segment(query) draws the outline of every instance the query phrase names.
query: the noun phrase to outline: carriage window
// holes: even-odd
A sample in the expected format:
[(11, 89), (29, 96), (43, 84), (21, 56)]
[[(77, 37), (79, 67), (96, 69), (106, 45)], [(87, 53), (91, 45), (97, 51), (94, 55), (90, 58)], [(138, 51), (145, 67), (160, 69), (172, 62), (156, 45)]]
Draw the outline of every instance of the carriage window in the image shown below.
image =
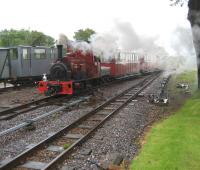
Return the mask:
[(17, 49), (15, 48), (12, 49), (11, 50), (10, 48), (9, 53), (11, 60), (15, 60), (18, 59)]
[(44, 49), (34, 49), (34, 57), (37, 59), (45, 59), (46, 57), (46, 50)]
[(25, 59), (30, 59), (30, 57), (28, 55), (28, 49), (27, 48), (23, 48), (22, 51), (22, 58)]

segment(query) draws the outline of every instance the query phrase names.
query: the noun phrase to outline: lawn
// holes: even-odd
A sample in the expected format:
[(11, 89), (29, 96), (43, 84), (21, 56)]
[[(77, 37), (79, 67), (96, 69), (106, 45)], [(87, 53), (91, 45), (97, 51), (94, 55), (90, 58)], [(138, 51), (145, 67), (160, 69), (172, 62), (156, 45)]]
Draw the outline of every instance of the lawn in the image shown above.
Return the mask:
[(131, 168), (133, 170), (191, 170), (195, 170), (200, 169), (200, 91), (194, 91), (195, 85), (194, 81), (195, 79), (195, 72), (188, 72), (190, 73), (185, 73), (176, 77), (175, 82), (183, 81), (187, 81), (190, 85), (193, 91), (193, 95), (176, 113), (172, 115), (168, 118), (154, 125), (146, 136), (145, 138), (146, 142), (143, 146), (140, 154), (132, 161)]

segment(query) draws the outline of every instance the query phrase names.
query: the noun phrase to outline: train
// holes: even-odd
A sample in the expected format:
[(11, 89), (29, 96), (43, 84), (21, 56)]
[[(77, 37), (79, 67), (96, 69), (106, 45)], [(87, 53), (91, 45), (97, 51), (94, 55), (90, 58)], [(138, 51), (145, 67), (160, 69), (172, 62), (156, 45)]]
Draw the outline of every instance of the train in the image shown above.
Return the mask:
[(34, 46), (28, 46), (20, 45), (18, 46), (8, 47), (4, 48), (0, 48), (0, 82), (5, 82), (10, 83), (14, 85), (17, 85), (32, 82), (41, 80), (42, 78), (43, 73), (46, 73), (48, 77), (51, 65), (57, 58), (57, 48), (53, 47), (38, 46), (32, 47)]
[(101, 82), (109, 81), (135, 75), (137, 74), (148, 73), (152, 72), (156, 66), (152, 62), (150, 57), (133, 52), (118, 52), (113, 56), (108, 57), (107, 59), (96, 56), (91, 50), (84, 51), (79, 49), (68, 50), (65, 56), (63, 56), (63, 45), (57, 45), (58, 58), (51, 67), (49, 71), (49, 80), (45, 75), (42, 81), (39, 81), (38, 85), (38, 89), (40, 93), (48, 96), (57, 94), (66, 95), (71, 95), (75, 93), (79, 89), (84, 89), (88, 84), (90, 85), (97, 84)]

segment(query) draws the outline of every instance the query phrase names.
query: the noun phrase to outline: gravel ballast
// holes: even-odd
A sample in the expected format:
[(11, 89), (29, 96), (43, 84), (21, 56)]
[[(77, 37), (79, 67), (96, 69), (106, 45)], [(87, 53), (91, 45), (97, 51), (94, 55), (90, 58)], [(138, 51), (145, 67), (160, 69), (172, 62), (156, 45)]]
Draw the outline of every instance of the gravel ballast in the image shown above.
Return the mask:
[[(96, 92), (92, 98), (89, 103), (85, 103), (81, 104), (78, 108), (72, 108), (72, 111), (68, 110), (58, 113), (34, 123), (35, 129), (32, 130), (22, 129), (0, 138), (0, 160), (9, 159), (7, 158), (12, 158), (17, 155), (24, 151), (30, 144), (35, 144), (46, 138), (51, 134), (59, 130), (68, 125), (77, 119), (82, 116), (95, 107), (107, 99), (126, 89), (139, 81), (140, 81), (144, 78), (138, 79), (122, 82), (124, 83), (115, 84), (111, 86), (102, 88)], [(8, 121), (1, 121), (1, 131), (19, 123), (19, 122), (24, 121), (26, 115), (21, 115), (16, 117)], [(40, 108), (37, 112), (27, 113), (32, 118), (36, 116), (42, 112), (46, 112), (55, 108), (55, 106), (47, 106), (49, 107)], [(25, 99), (27, 97), (26, 92), (24, 92)], [(29, 95), (30, 99), (34, 96)], [(4, 102), (8, 99), (4, 98)]]
[[(140, 147), (138, 140), (144, 131), (144, 128), (159, 118), (162, 114), (162, 108), (153, 104), (148, 102), (148, 95), (153, 93), (154, 94), (159, 94), (161, 89), (161, 83), (163, 79), (163, 76), (161, 76), (153, 82), (142, 94), (141, 96), (131, 102), (125, 107), (116, 114), (108, 121), (86, 142), (82, 146), (77, 148), (73, 155), (68, 158), (63, 165), (59, 165), (61, 169), (73, 168), (86, 170), (87, 169), (98, 169), (103, 168), (105, 169), (109, 167), (109, 165), (113, 163), (113, 157), (117, 157), (119, 161), (120, 156), (128, 162), (137, 154)], [(84, 154), (83, 150), (90, 150), (90, 154)]]

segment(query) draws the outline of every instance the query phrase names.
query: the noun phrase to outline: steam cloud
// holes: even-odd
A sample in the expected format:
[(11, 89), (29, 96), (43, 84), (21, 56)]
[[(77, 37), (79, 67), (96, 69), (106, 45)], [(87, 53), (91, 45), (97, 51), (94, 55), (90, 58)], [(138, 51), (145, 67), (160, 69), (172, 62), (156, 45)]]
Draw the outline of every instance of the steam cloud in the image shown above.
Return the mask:
[(85, 52), (93, 50), (92, 49), (92, 48), (90, 44), (86, 42), (81, 41), (83, 42), (72, 42), (71, 44), (74, 50), (80, 50), (85, 53)]
[(95, 34), (90, 38), (92, 50), (94, 54), (98, 56), (102, 56), (104, 59), (108, 59), (112, 58), (116, 54), (119, 49), (118, 44), (117, 45), (118, 38), (117, 36), (112, 34), (113, 33), (105, 33), (101, 34)]
[(190, 29), (188, 28), (181, 27), (177, 27), (173, 34), (174, 35), (171, 40), (171, 48), (175, 51), (175, 55), (173, 57), (176, 62), (177, 67), (179, 68), (179, 72), (181, 72), (185, 70), (192, 70), (196, 68), (196, 64), (195, 53), (192, 38), (192, 33)]
[(141, 55), (147, 54), (150, 56), (163, 55), (167, 55), (167, 53), (164, 48), (161, 47), (157, 45), (156, 41), (158, 40), (158, 37), (144, 37), (136, 33), (136, 32), (130, 23), (126, 22), (122, 22), (116, 21), (113, 30), (107, 33), (93, 35), (90, 40), (93, 52), (98, 55), (103, 55), (104, 58), (108, 58), (115, 55), (117, 51), (129, 51), (138, 53), (143, 54)]
[[(195, 61), (193, 44), (192, 41), (192, 35), (190, 30), (185, 28), (179, 27), (174, 31), (173, 37), (171, 43), (171, 48), (174, 50), (175, 54), (174, 56), (170, 56), (166, 51), (164, 47), (163, 47), (158, 44), (159, 36), (149, 37), (142, 35), (140, 35), (136, 32), (131, 24), (127, 22), (121, 22), (117, 21), (114, 23), (114, 27), (111, 32), (102, 33), (98, 33), (91, 36), (89, 45), (87, 42), (71, 42), (71, 46), (75, 49), (78, 49), (84, 52), (91, 51), (97, 56), (100, 56), (107, 60), (113, 58), (111, 57), (116, 56), (117, 52), (122, 51), (128, 51), (135, 52), (142, 55), (147, 55), (151, 57), (153, 63), (155, 63), (164, 69), (169, 69), (176, 68), (178, 72), (185, 70), (187, 68), (193, 69)], [(194, 27), (193, 34), (194, 35), (198, 34), (199, 37), (198, 31), (200, 31), (199, 27), (197, 28)], [(197, 52), (200, 54), (200, 51)], [(200, 43), (200, 41), (197, 42)]]

